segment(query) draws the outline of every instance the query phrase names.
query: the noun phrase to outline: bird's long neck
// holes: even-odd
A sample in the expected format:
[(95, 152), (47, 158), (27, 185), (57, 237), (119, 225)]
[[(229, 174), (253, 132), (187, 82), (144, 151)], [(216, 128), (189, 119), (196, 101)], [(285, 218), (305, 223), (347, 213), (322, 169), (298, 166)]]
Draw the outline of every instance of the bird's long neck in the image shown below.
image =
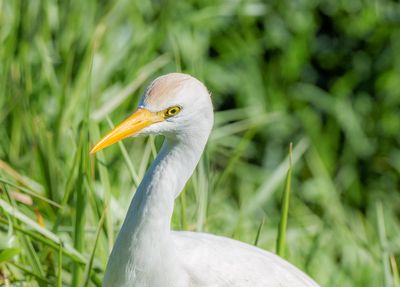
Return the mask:
[(156, 272), (163, 272), (163, 270), (152, 270), (156, 268), (162, 268), (160, 261), (161, 256), (163, 264), (176, 264), (175, 256), (171, 238), (170, 225), (175, 199), (182, 190), (185, 184), (193, 172), (200, 158), (208, 137), (208, 133), (202, 138), (194, 139), (190, 137), (178, 140), (166, 139), (159, 154), (147, 172), (138, 188), (130, 206), (125, 220), (120, 232), (109, 263), (116, 266), (118, 261), (128, 268), (136, 270), (128, 273), (135, 278), (127, 278), (127, 280), (137, 280), (146, 276), (142, 275), (149, 271)]
[(129, 224), (129, 228), (134, 232), (139, 228), (143, 230), (149, 229), (155, 232), (169, 232), (174, 203), (175, 198), (179, 195), (187, 181), (192, 174), (199, 160), (205, 145), (206, 141), (186, 141), (182, 140), (166, 139), (159, 154), (145, 175), (143, 180), (139, 186), (129, 209), (125, 224)]

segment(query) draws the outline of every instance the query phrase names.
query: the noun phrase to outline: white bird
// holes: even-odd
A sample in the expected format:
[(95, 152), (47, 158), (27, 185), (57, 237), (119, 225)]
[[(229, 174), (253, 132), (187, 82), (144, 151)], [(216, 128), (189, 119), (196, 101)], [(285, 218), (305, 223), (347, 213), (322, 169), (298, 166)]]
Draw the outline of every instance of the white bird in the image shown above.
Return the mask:
[(192, 174), (202, 154), (213, 125), (213, 108), (209, 93), (204, 85), (192, 76), (178, 73), (171, 73), (158, 78), (151, 83), (144, 95), (136, 112), (101, 139), (93, 148), (92, 154), (126, 137), (147, 134), (160, 134), (166, 137), (160, 152), (145, 175), (134, 196), (108, 262), (102, 287), (236, 287), (255, 287), (259, 286), (274, 287), (295, 287), (318, 286), (313, 280), (291, 264), (274, 254), (236, 240), (204, 233), (194, 232), (171, 231), (170, 226), (175, 200)]

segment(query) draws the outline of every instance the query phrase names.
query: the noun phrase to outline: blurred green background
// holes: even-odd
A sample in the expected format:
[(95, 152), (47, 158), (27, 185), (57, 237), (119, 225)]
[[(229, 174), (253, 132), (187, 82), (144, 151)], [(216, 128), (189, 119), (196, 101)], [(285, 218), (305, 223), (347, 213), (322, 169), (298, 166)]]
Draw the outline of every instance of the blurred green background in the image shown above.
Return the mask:
[(273, 1), (106, 1), (0, 0), (0, 286), (100, 286), (107, 258), (136, 187), (160, 146), (161, 138), (129, 139), (92, 157), (88, 153), (91, 145), (116, 124), (133, 111), (147, 84), (159, 75), (175, 71), (190, 73), (204, 82), (211, 92), (216, 112), (215, 126), (204, 157), (182, 195), (177, 199), (173, 221), (174, 229), (199, 230), (235, 238), (274, 252), (281, 207), (281, 200), (288, 163), (289, 143), (293, 142), (293, 172), (286, 246), (286, 258), (313, 277), (323, 286), (399, 286), (400, 237), (400, 5), (398, 1), (372, 0), (330, 1), (319, 0)]

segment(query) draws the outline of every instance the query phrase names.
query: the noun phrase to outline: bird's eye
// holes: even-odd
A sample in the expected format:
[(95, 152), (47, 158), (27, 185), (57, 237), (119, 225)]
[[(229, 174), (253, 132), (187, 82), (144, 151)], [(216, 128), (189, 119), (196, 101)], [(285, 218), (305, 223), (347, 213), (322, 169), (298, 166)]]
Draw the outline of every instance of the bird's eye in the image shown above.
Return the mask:
[(174, 116), (180, 112), (182, 108), (179, 106), (173, 106), (175, 107), (171, 107), (165, 110), (164, 115), (164, 117), (168, 118)]

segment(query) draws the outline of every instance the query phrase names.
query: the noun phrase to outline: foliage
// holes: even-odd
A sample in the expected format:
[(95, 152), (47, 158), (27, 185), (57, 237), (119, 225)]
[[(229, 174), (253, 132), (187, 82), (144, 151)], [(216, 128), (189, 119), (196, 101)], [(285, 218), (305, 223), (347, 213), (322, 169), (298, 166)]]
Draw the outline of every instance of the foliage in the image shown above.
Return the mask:
[(173, 71), (187, 72), (203, 80), (211, 91), (216, 111), (215, 127), (205, 155), (182, 196), (177, 200), (173, 222), (174, 228), (205, 231), (236, 238), (274, 251), (280, 218), (280, 206), (288, 164), (288, 146), (293, 141), (292, 187), (286, 237), (286, 257), (317, 280), (323, 286), (399, 286), (397, 266), (400, 258), (400, 149), (400, 84), (400, 5), (395, 1), (337, 1), (319, 0), (279, 1), (136, 1), (77, 1), (14, 1), (0, 1), (0, 282), (19, 282), (19, 286), (99, 286), (108, 255), (135, 188), (155, 155), (162, 139), (156, 138), (128, 140), (93, 157), (88, 154), (89, 147), (115, 123), (120, 121), (133, 111), (146, 85), (158, 75)]

